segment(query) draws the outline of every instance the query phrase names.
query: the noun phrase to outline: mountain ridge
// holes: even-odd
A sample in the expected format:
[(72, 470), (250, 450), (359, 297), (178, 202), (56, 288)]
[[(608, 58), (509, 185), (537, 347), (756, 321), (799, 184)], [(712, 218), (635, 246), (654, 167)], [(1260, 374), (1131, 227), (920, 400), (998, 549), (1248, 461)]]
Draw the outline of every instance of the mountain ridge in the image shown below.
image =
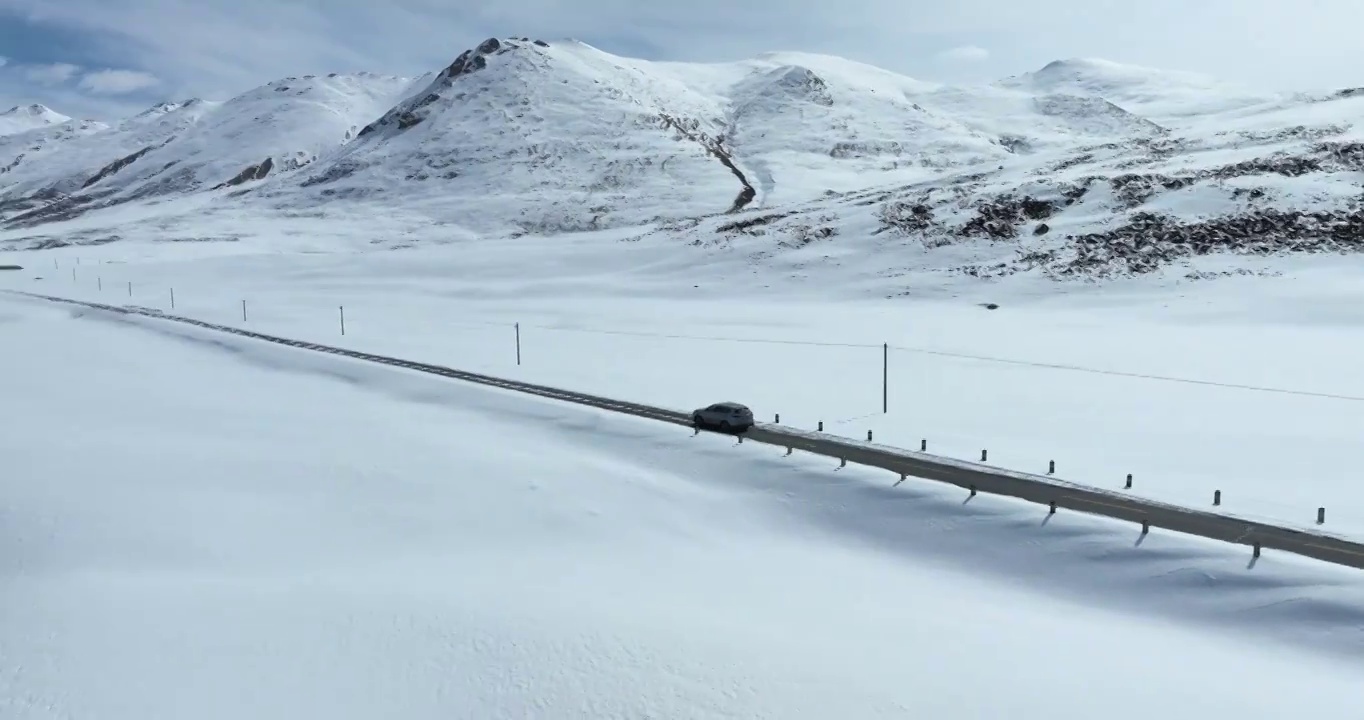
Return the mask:
[[(833, 56), (777, 51), (730, 63), (655, 62), (616, 56), (580, 42), (493, 37), (418, 79), (359, 73), (283, 78), (224, 101), (165, 102), (112, 126), (51, 123), (0, 138), (0, 246), (23, 246), (102, 209), (190, 196), (208, 199), (210, 211), (329, 215), (343, 206), (383, 208), (457, 228), (461, 236), (489, 238), (627, 228), (710, 248), (769, 243), (754, 259), (848, 236), (894, 238), (930, 249), (971, 246), (975, 255), (997, 259), (976, 274), (1040, 271), (1055, 276), (1150, 272), (1199, 254), (1239, 251), (1248, 236), (1226, 228), (1251, 227), (1260, 252), (1355, 249), (1355, 236), (1329, 229), (1311, 243), (1312, 227), (1355, 227), (1362, 137), (1353, 127), (1364, 96), (1349, 89), (1311, 93), (1258, 92), (1188, 73), (1173, 73), (1091, 59), (1066, 59), (986, 85), (960, 86), (926, 82)], [(1156, 258), (1151, 262), (1126, 262), (1132, 252)]]

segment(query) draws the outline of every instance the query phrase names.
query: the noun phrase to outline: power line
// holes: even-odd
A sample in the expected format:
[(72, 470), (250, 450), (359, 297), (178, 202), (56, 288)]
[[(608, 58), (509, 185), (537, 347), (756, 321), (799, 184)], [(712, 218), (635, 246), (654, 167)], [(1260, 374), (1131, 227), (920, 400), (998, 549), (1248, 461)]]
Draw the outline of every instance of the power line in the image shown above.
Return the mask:
[[(1068, 364), (1041, 362), (955, 352), (910, 346), (888, 345), (891, 350), (934, 356), (1035, 368), (1202, 386), (1246, 391), (1328, 399), (1364, 402), (1364, 397), (1333, 393), (1312, 391), (1143, 373), (1101, 369)], [(826, 342), (788, 339), (711, 336), (555, 326), (523, 325), (521, 327), (557, 332), (686, 340), (751, 344), (869, 349), (881, 349), (881, 344), (839, 342)]]
[(1040, 362), (1003, 358), (912, 347), (891, 345), (892, 350), (937, 356), (1019, 366), (1139, 379), (1258, 392), (1352, 401), (1364, 401), (1364, 397), (1340, 394), (1226, 382), (1091, 368), (1074, 365)]
[(520, 327), (562, 332), (573, 332), (606, 335), (646, 337), (665, 339), (674, 339), (759, 344), (876, 349), (882, 348), (882, 344), (872, 344), (829, 342), (760, 338), (741, 338), (733, 337), (654, 333), (639, 331), (633, 331), (524, 325)]

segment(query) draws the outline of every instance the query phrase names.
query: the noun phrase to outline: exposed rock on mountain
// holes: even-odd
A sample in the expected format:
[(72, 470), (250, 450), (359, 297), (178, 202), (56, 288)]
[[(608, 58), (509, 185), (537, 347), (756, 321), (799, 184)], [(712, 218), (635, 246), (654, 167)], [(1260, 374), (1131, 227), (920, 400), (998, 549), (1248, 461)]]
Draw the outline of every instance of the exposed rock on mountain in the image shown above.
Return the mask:
[(1236, 88), (1207, 78), (1089, 60), (1064, 60), (988, 86), (957, 87), (924, 82), (840, 58), (800, 53), (768, 53), (748, 61), (717, 64), (655, 63), (615, 56), (576, 41), (548, 42), (513, 37), (489, 39), (416, 81), (368, 74), (287, 77), (223, 102), (164, 102), (113, 126), (67, 118), (37, 105), (0, 113), (0, 247), (60, 242), (62, 222), (118, 205), (205, 194), (196, 207), (259, 215), (374, 211), (448, 227), (459, 237), (510, 237), (620, 228), (701, 248), (742, 249), (758, 264), (813, 246), (877, 243), (859, 251), (910, 253), (921, 263), (953, 262), (952, 271), (983, 277), (1028, 271), (1060, 279), (1147, 273), (1192, 262), (1207, 255), (1356, 251), (1360, 246), (1360, 172), (1364, 170), (1364, 138), (1353, 125), (1364, 110), (1364, 94), (1352, 89), (1290, 94)]

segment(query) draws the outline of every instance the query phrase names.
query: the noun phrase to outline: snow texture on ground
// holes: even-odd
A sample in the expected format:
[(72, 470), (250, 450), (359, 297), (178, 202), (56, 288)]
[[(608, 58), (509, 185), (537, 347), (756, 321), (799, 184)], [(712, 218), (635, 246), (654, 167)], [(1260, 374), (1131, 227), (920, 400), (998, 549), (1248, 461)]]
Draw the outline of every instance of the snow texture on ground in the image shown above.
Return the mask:
[[(1364, 396), (1359, 374), (1359, 262), (1308, 258), (1279, 265), (1286, 277), (1167, 283), (1142, 278), (1059, 293), (1049, 281), (1019, 277), (991, 282), (960, 279), (933, 285), (930, 273), (916, 295), (876, 301), (865, 298), (877, 288), (866, 258), (846, 257), (844, 269), (827, 285), (751, 272), (742, 262), (718, 253), (699, 265), (690, 250), (654, 241), (623, 243), (601, 234), (379, 252), (279, 253), (250, 244), (174, 246), (135, 243), (12, 255), (28, 270), (0, 274), (0, 287), (169, 309), (173, 288), (177, 313), (220, 323), (682, 409), (727, 399), (749, 403), (761, 418), (857, 438), (871, 431), (875, 441), (975, 461), (985, 449), (990, 463), (1013, 470), (1043, 473), (1054, 459), (1059, 479), (1121, 491), (1130, 472), (1135, 495), (1208, 510), (1218, 490), (1227, 514), (1364, 539), (1364, 491), (1355, 479)], [(1326, 525), (1316, 525), (1318, 508), (1326, 508)], [(518, 323), (523, 364), (516, 365)]]
[(532, 398), (157, 323), (60, 308), (0, 297), (0, 330), (8, 350), (0, 355), (0, 394), (6, 397), (0, 511), (0, 714), (7, 718), (370, 718), (907, 717), (998, 718), (1027, 710), (1055, 718), (1340, 716), (1357, 703), (1364, 652), (1364, 589), (1355, 573), (1271, 553), (1250, 569), (1242, 549), (1157, 532), (1139, 543), (1135, 527), (984, 497), (963, 504), (957, 492), (912, 482), (892, 490), (883, 475), (766, 449)]

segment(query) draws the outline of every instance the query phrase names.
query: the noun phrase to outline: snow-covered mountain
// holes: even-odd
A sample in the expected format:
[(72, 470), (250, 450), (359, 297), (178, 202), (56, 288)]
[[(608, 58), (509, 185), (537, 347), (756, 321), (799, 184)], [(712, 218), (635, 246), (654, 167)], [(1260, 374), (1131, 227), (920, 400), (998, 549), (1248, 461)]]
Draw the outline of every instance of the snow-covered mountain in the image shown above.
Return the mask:
[(69, 122), (71, 118), (56, 112), (40, 104), (32, 104), (27, 106), (17, 106), (0, 113), (0, 136), (11, 135)]
[(61, 143), (44, 143), (42, 151), (23, 152), (18, 143), (33, 133), (10, 136), (16, 147), (0, 147), (0, 159), (10, 171), (0, 177), (0, 209), (12, 225), (31, 226), (70, 217), (93, 208), (172, 195), (220, 189), (267, 177), (272, 171), (297, 169), (354, 137), (362, 125), (398, 100), (411, 79), (367, 74), (335, 75), (281, 79), (222, 103), (195, 99), (177, 103), (162, 103), (115, 126), (72, 137)]
[(961, 272), (988, 275), (1033, 269), (1059, 276), (1151, 271), (1178, 259), (1211, 252), (1354, 249), (1364, 225), (1358, 206), (1364, 147), (1353, 120), (1364, 110), (1364, 91), (1269, 93), (1195, 76), (1086, 59), (1065, 60), (982, 87), (928, 83), (837, 57), (772, 52), (747, 61), (711, 64), (652, 62), (614, 56), (582, 43), (509, 38), (487, 40), (441, 69), (416, 80), (370, 75), (287, 78), (221, 103), (198, 101), (161, 105), (111, 127), (60, 121), (0, 138), (0, 240), (24, 242), (40, 225), (49, 243), (63, 222), (112, 205), (192, 194), (209, 200), (194, 212), (216, 209), (317, 216), (369, 207), (459, 228), (461, 237), (495, 237), (632, 227), (699, 245), (749, 249), (758, 263), (813, 243), (866, 241), (932, 250), (952, 246)]

